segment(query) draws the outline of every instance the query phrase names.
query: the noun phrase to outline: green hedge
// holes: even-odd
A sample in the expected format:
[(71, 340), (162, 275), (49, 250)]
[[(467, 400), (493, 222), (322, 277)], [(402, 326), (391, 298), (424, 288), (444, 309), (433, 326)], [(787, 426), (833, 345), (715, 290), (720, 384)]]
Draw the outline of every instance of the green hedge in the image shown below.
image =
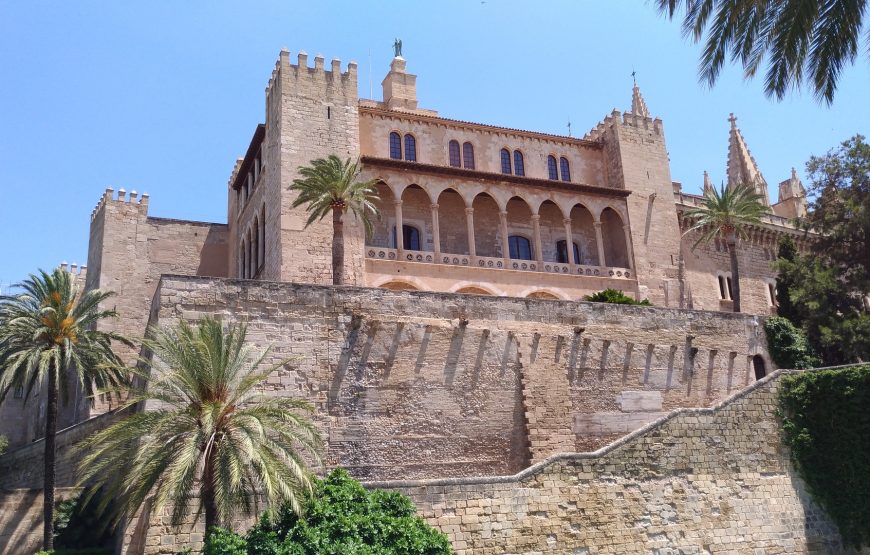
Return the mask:
[(805, 369), (814, 367), (819, 364), (819, 360), (809, 343), (805, 333), (794, 325), (785, 317), (769, 317), (764, 324), (769, 350), (772, 358), (778, 367), (792, 369)]
[(855, 546), (870, 545), (870, 365), (850, 368), (814, 371), (784, 376), (779, 395), (779, 414), (782, 420), (785, 442), (791, 449), (791, 458), (799, 474), (805, 481), (812, 496), (826, 511), (836, 523), (845, 542)]
[(598, 302), (616, 304), (651, 306), (651, 304), (648, 299), (638, 301), (627, 295), (623, 291), (610, 288), (584, 297), (584, 300), (592, 302)]
[(266, 513), (245, 537), (217, 527), (211, 530), (203, 555), (333, 555), (342, 554), (365, 555), (449, 555), (452, 551), (447, 537), (416, 515), (416, 508), (409, 498), (397, 492), (365, 489), (343, 469), (336, 469), (327, 478), (317, 481), (313, 498), (307, 503), (304, 520), (285, 508), (272, 517)]

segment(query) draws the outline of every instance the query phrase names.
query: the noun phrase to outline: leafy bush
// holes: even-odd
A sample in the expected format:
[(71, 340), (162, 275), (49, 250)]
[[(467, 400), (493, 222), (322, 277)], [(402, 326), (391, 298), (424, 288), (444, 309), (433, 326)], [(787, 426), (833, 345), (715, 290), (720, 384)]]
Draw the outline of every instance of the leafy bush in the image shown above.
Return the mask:
[(217, 527), (212, 527), (207, 537), (205, 543), (203, 551), (203, 555), (247, 555), (246, 542), (245, 538), (229, 530)]
[(811, 368), (818, 365), (819, 361), (810, 345), (804, 332), (795, 326), (788, 320), (782, 317), (770, 317), (765, 323), (765, 330), (771, 357), (780, 368), (801, 369)]
[(633, 305), (652, 306), (648, 299), (638, 301), (627, 295), (622, 291), (608, 288), (602, 291), (584, 297), (585, 301), (618, 304)]
[[(326, 555), (352, 553), (356, 555), (449, 555), (452, 551), (446, 536), (433, 528), (415, 514), (416, 510), (411, 500), (400, 493), (366, 489), (342, 469), (336, 469), (325, 479), (317, 481), (314, 494), (307, 504), (304, 518), (300, 518), (288, 508), (283, 508), (273, 515), (265, 514), (245, 537), (215, 528), (220, 534), (219, 540), (214, 533), (206, 546), (205, 555)], [(218, 551), (218, 540), (223, 551)]]
[(855, 546), (870, 545), (870, 410), (870, 365), (840, 369), (805, 372), (784, 377), (779, 394), (779, 414), (782, 420), (785, 443), (791, 448), (791, 458), (798, 472), (806, 483), (812, 496), (827, 512), (836, 523), (845, 542)]
[(2, 435), (0, 435), (0, 455), (1, 455), (5, 452), (8, 447), (9, 442), (7, 437)]

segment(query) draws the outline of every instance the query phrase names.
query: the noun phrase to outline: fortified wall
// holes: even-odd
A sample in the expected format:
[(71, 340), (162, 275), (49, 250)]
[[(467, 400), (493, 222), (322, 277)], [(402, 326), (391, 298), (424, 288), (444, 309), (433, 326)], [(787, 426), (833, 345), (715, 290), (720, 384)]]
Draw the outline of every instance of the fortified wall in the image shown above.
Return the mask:
[(315, 405), (317, 422), (328, 442), (328, 464), (344, 466), (360, 479), (384, 479), (512, 474), (555, 453), (592, 450), (657, 418), (676, 407), (709, 407), (754, 380), (753, 356), (767, 357), (763, 333), (756, 316), (578, 302), (508, 298), (174, 276), (163, 276), (152, 303), (151, 323), (164, 325), (214, 314), (227, 321), (247, 322), (250, 341), (263, 348), (271, 345), (271, 361), (291, 360), (264, 385), (271, 394), (306, 398)]
[(791, 466), (775, 414), (781, 373), (776, 373), (711, 409), (682, 409), (594, 453), (558, 455), (513, 476), (487, 478), (369, 483), (370, 487), (398, 490), (415, 500), (419, 514), (448, 535), (457, 555), (489, 555), (519, 553), (580, 555), (603, 554), (739, 553), (818, 554), (853, 553), (842, 545), (836, 526), (810, 497)]

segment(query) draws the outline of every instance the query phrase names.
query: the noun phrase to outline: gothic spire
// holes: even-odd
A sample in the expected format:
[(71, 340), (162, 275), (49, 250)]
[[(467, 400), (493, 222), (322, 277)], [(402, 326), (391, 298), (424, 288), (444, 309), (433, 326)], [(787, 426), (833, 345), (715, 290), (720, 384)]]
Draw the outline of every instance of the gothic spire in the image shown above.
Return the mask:
[(727, 170), (727, 185), (730, 190), (740, 184), (752, 185), (756, 192), (762, 195), (762, 201), (766, 206), (770, 206), (767, 184), (748, 148), (744, 139), (736, 124), (737, 119), (732, 112), (728, 118), (731, 125), (729, 139)]
[(632, 102), (631, 112), (635, 115), (646, 117), (651, 117), (648, 108), (637, 84), (635, 83), (633, 87)]

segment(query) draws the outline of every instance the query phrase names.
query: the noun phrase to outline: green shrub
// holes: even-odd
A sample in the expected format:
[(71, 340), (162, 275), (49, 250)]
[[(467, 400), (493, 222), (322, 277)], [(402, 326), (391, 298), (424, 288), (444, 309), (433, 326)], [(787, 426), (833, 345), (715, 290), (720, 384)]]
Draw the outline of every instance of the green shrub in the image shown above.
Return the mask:
[(772, 359), (780, 368), (801, 369), (811, 368), (819, 364), (819, 360), (815, 355), (803, 331), (795, 326), (788, 320), (782, 317), (770, 317), (765, 323), (765, 329), (768, 345)]
[(779, 414), (782, 420), (785, 443), (791, 448), (791, 457), (795, 467), (805, 482), (811, 495), (827, 512), (838, 527), (845, 543), (857, 546), (870, 544), (870, 409), (870, 365), (840, 369), (814, 371), (785, 376), (779, 394)]
[(212, 527), (207, 537), (203, 550), (203, 555), (247, 555), (247, 546), (245, 538), (229, 530), (218, 527)]
[(9, 442), (7, 437), (2, 435), (0, 435), (0, 455), (1, 455), (5, 452), (8, 447)]
[(608, 288), (602, 291), (584, 297), (585, 301), (617, 304), (651, 306), (651, 304), (648, 299), (638, 301), (627, 295), (622, 291)]
[[(397, 492), (367, 490), (342, 469), (337, 469), (324, 479), (317, 481), (314, 494), (307, 504), (304, 518), (300, 518), (286, 507), (273, 514), (265, 514), (245, 537), (221, 529), (219, 539), (213, 534), (210, 540), (216, 542), (214, 547), (206, 546), (205, 555), (229, 554), (234, 555), (324, 555), (343, 554), (366, 555), (449, 555), (452, 551), (447, 537), (417, 516), (415, 506), (409, 498)], [(224, 551), (218, 551), (217, 541)]]

